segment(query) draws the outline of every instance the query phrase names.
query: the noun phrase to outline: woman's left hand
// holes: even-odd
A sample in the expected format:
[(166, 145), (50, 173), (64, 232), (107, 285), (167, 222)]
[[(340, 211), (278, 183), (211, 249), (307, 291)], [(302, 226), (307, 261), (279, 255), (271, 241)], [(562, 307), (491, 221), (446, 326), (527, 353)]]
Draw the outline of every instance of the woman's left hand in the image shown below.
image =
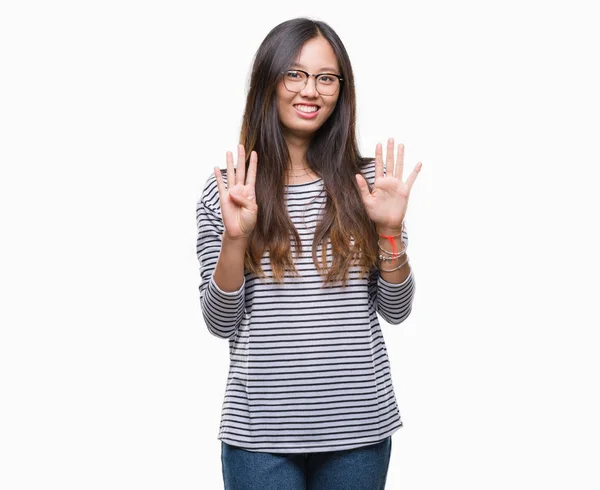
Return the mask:
[(375, 178), (372, 192), (370, 192), (367, 183), (362, 174), (356, 174), (356, 178), (367, 213), (371, 220), (375, 223), (379, 233), (386, 234), (392, 234), (400, 232), (406, 212), (409, 197), (412, 186), (422, 166), (421, 161), (417, 164), (405, 183), (402, 181), (404, 152), (404, 144), (398, 144), (397, 156), (394, 174), (394, 141), (391, 137), (388, 141), (385, 167), (387, 172), (384, 177), (384, 163), (382, 153), (382, 146), (379, 142), (376, 147)]

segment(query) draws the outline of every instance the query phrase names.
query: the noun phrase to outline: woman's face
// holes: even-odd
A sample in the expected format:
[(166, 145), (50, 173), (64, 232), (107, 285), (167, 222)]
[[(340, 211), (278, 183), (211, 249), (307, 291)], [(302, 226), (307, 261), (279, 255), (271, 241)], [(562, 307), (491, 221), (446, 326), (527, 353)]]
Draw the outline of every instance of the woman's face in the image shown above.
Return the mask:
[[(284, 128), (284, 135), (305, 139), (310, 139), (315, 132), (324, 124), (335, 108), (340, 92), (341, 87), (332, 95), (323, 95), (317, 92), (315, 77), (310, 76), (305, 87), (299, 92), (291, 92), (286, 88), (283, 79), (279, 81), (276, 92), (279, 118)], [(327, 40), (319, 36), (308, 41), (304, 44), (295, 62), (289, 69), (300, 69), (312, 74), (331, 73), (340, 75), (339, 66), (334, 51)], [(313, 108), (306, 106), (317, 106), (316, 114)]]

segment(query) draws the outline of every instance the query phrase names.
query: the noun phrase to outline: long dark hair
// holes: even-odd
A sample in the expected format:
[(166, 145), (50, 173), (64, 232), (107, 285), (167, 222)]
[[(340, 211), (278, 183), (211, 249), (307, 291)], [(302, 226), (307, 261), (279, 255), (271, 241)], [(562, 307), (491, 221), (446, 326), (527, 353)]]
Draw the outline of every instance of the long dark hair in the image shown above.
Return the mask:
[[(313, 260), (320, 275), (326, 275), (325, 282), (341, 281), (346, 286), (350, 266), (356, 263), (361, 264), (361, 278), (375, 265), (378, 253), (376, 229), (365, 210), (354, 175), (370, 160), (360, 155), (355, 133), (356, 119), (356, 101), (353, 72), (347, 52), (340, 38), (327, 23), (304, 18), (296, 18), (282, 23), (272, 29), (263, 41), (255, 55), (242, 125), (240, 142), (246, 150), (246, 170), (251, 151), (257, 151), (256, 200), (259, 207), (257, 223), (250, 237), (245, 256), (245, 269), (259, 276), (265, 276), (260, 259), (268, 249), (274, 280), (282, 282), (286, 270), (297, 274), (290, 252), (290, 236), (295, 241), (297, 258), (302, 250), (300, 237), (287, 212), (284, 195), (284, 184), (290, 157), (279, 119), (276, 98), (276, 88), (284, 72), (292, 65), (305, 42), (321, 35), (329, 42), (337, 58), (343, 80), (335, 109), (327, 120), (312, 137), (306, 156), (307, 163), (312, 170), (321, 176), (327, 196), (326, 205), (316, 229), (312, 249)], [(327, 263), (327, 240), (331, 241), (332, 261), (331, 268)], [(317, 249), (321, 244), (321, 258), (317, 259)]]

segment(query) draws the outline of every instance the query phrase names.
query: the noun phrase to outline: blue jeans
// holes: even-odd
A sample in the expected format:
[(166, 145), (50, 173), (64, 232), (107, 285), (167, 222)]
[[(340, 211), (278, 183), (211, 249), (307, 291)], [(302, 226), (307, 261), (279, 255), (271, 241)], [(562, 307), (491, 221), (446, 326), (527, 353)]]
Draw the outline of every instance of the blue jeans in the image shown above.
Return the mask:
[(225, 490), (384, 490), (391, 453), (391, 436), (378, 443), (353, 449), (328, 452), (306, 453), (269, 453), (248, 451), (221, 441), (222, 445), (221, 459)]

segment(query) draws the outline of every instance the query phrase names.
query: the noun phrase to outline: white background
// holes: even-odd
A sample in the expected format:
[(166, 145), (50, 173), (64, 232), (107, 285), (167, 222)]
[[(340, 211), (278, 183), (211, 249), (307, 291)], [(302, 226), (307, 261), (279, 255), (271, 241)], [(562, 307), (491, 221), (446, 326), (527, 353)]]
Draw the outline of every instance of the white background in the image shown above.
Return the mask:
[(599, 164), (598, 25), (588, 2), (478, 1), (342, 2), (229, 2), (153, 1), (122, 0), (97, 2), (3, 2), (0, 8), (0, 248), (0, 486), (4, 489), (222, 489), (218, 425), (228, 366), (228, 343), (207, 333), (198, 300), (199, 266), (195, 253), (195, 206), (206, 180), (237, 143), (252, 57), (269, 30), (284, 20), (304, 15), (328, 22), (341, 36), (354, 66), (358, 97), (358, 128), (362, 153), (373, 156), (375, 144), (391, 136), (406, 145), (405, 175), (421, 160), (424, 165), (413, 189), (406, 222), (417, 289), (412, 315), (400, 326), (383, 325), (404, 427), (394, 435), (388, 489), (596, 489), (600, 487), (598, 280), (598, 185), (594, 174)]

